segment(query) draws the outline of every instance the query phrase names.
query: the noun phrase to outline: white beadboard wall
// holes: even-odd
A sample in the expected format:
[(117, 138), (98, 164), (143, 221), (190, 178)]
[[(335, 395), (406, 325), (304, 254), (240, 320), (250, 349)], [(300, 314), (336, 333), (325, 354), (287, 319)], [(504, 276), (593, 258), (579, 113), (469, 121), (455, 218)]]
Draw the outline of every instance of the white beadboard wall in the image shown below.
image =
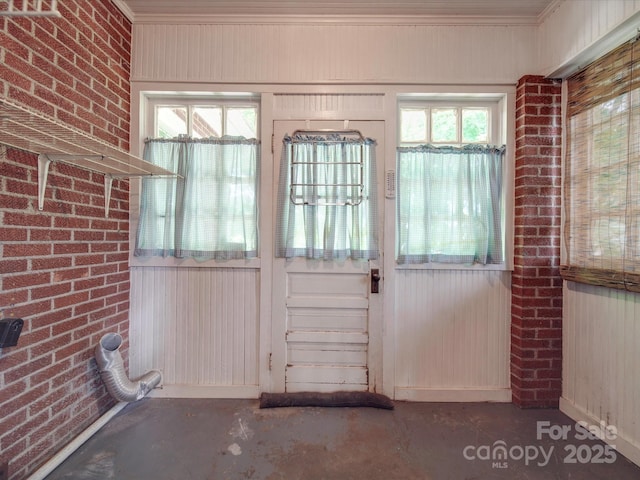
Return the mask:
[[(541, 62), (539, 73), (545, 75), (564, 70), (568, 73), (580, 65), (584, 66), (600, 54), (633, 37), (637, 30), (640, 11), (640, 0), (608, 0), (604, 1), (586, 0), (565, 0), (543, 21), (539, 28), (540, 54)], [(621, 37), (614, 38), (605, 44), (605, 40), (617, 31), (623, 32)], [(621, 27), (630, 23), (625, 29)], [(597, 45), (603, 43), (602, 49)]]
[(511, 401), (509, 357), (510, 359), (510, 326), (511, 272), (470, 270), (397, 270), (396, 275), (396, 398), (412, 400), (459, 401)]
[(600, 421), (617, 428), (619, 437), (609, 443), (615, 444), (618, 450), (640, 466), (640, 294), (631, 293), (565, 281), (563, 305), (563, 394), (560, 405), (561, 410), (576, 420), (583, 420), (592, 425), (599, 425)]
[[(226, 387), (230, 395), (256, 395), (258, 386), (258, 299), (259, 271), (255, 269), (229, 268), (193, 268), (131, 267), (130, 375), (135, 378), (152, 369), (162, 370), (164, 389), (180, 386), (197, 387)], [(203, 389), (204, 395), (225, 396), (224, 388), (219, 388), (217, 392)]]
[(133, 26), (132, 61), (132, 81), (202, 82), (275, 83), (297, 84), (322, 82), (474, 84), (514, 84), (522, 75), (535, 73), (533, 66), (538, 65), (536, 25), (463, 25), (360, 25), (308, 24), (216, 24), (200, 25), (138, 24)]

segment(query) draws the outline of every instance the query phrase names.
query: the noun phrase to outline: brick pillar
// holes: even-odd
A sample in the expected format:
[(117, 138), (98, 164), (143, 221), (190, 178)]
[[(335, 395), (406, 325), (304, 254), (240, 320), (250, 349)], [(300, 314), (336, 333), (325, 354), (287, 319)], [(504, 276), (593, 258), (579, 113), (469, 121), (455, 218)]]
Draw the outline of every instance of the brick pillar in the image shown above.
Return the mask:
[(511, 385), (514, 404), (527, 408), (557, 407), (561, 393), (562, 343), (562, 281), (559, 273), (561, 201), (561, 83), (536, 76), (525, 76), (519, 80), (517, 88), (516, 118), (514, 270), (512, 278), (511, 341)]

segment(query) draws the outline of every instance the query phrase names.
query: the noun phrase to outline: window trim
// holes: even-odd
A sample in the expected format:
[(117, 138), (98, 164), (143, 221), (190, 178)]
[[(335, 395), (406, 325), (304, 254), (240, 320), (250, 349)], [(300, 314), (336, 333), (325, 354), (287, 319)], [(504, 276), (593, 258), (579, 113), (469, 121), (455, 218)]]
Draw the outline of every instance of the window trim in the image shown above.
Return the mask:
[[(506, 91), (500, 94), (492, 93), (477, 93), (472, 95), (446, 94), (433, 95), (423, 94), (406, 94), (398, 95), (396, 109), (396, 146), (416, 146), (425, 142), (400, 142), (401, 132), (400, 112), (401, 108), (425, 108), (454, 106), (459, 107), (485, 107), (490, 109), (489, 144), (502, 145), (507, 146), (503, 168), (503, 180), (502, 203), (503, 207), (502, 222), (504, 261), (500, 264), (489, 264), (485, 265), (477, 264), (442, 264), (438, 263), (420, 264), (398, 264), (395, 260), (395, 249), (393, 262), (395, 270), (451, 270), (478, 271), (513, 271), (514, 215), (514, 172), (513, 157), (515, 133), (515, 94)], [(452, 145), (437, 142), (436, 146)], [(397, 243), (397, 232), (394, 225), (394, 233)]]
[[(256, 138), (259, 140), (261, 136), (260, 127), (260, 102), (258, 96), (252, 94), (250, 95), (218, 95), (204, 96), (198, 95), (172, 96), (156, 95), (147, 97), (146, 108), (146, 118), (144, 136), (146, 138), (152, 138), (155, 136), (157, 121), (157, 107), (161, 106), (168, 107), (187, 107), (189, 113), (188, 124), (188, 130), (191, 130), (191, 116), (193, 108), (199, 106), (247, 107), (255, 107), (258, 119), (256, 129)], [(223, 110), (223, 128), (225, 123), (225, 110)]]
[[(426, 143), (430, 143), (436, 146), (461, 146), (467, 144), (461, 141), (453, 143), (449, 142), (431, 142), (433, 141), (405, 142), (401, 142), (401, 116), (400, 114), (402, 109), (411, 109), (456, 108), (460, 110), (467, 108), (488, 108), (490, 117), (489, 122), (488, 142), (475, 142), (470, 144), (480, 144), (485, 143), (497, 145), (505, 142), (500, 138), (501, 124), (499, 99), (470, 100), (461, 101), (460, 99), (445, 100), (447, 99), (430, 100), (426, 99), (421, 101), (413, 100), (408, 101), (402, 100), (398, 101), (397, 115), (398, 119), (397, 126), (397, 132), (398, 146), (414, 146)], [(461, 129), (462, 115), (460, 114), (457, 121), (459, 138), (462, 140), (461, 136), (462, 134)], [(431, 131), (431, 119), (428, 115), (427, 133), (430, 137)]]
[[(188, 106), (211, 105), (255, 106), (257, 110), (257, 140), (261, 141), (261, 94), (252, 92), (211, 93), (193, 92), (141, 92), (141, 105), (140, 139), (151, 138), (155, 135), (155, 125), (156, 106), (163, 105)], [(131, 193), (136, 195), (137, 199), (133, 203), (137, 205), (137, 210), (131, 213), (129, 221), (133, 232), (130, 242), (129, 265), (132, 269), (138, 267), (202, 268), (209, 268), (260, 269), (262, 264), (260, 254), (264, 251), (260, 245), (260, 210), (258, 220), (258, 257), (249, 259), (231, 259), (227, 260), (166, 257), (142, 257), (132, 255), (135, 244), (135, 233), (139, 220), (139, 197), (141, 190), (141, 179), (130, 180), (137, 183), (131, 189)], [(260, 181), (259, 179), (257, 196), (260, 197)]]

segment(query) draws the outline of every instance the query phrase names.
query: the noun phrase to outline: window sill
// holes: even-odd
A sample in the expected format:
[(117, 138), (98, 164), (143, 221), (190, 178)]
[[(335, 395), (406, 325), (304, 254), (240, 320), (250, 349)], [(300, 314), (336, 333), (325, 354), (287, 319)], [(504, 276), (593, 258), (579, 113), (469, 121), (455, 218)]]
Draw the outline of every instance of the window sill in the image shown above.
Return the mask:
[(130, 268), (147, 267), (186, 268), (235, 268), (260, 269), (262, 261), (258, 258), (245, 260), (241, 259), (225, 260), (208, 259), (206, 260), (197, 260), (192, 258), (182, 259), (171, 257), (164, 258), (160, 257), (135, 257), (131, 256), (129, 262)]
[(399, 265), (394, 266), (396, 270), (453, 270), (476, 271), (512, 271), (513, 268), (504, 263), (502, 264), (480, 265), (448, 264), (421, 264)]

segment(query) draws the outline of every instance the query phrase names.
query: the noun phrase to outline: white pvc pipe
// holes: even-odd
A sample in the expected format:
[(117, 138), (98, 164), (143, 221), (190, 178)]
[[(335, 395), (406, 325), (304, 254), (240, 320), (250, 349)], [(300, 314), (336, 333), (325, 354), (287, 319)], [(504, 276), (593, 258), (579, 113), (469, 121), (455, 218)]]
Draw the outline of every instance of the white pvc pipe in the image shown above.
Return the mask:
[(81, 433), (50, 459), (28, 478), (28, 480), (43, 480), (54, 470), (60, 465), (74, 452), (124, 408), (128, 404), (125, 402), (119, 402)]

